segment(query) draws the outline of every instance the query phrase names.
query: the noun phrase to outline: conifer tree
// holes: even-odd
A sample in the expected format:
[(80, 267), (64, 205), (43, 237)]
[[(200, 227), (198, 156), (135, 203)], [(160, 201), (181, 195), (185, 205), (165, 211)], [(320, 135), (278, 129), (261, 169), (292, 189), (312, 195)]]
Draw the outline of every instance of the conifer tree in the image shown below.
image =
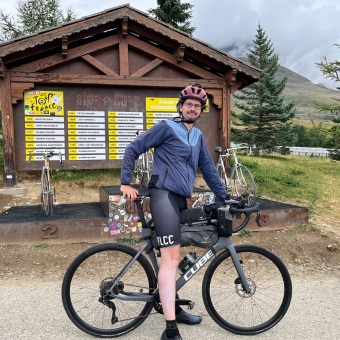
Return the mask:
[(5, 41), (22, 36), (31, 34), (39, 30), (56, 26), (62, 23), (74, 20), (76, 16), (72, 8), (68, 7), (64, 13), (61, 7), (60, 0), (18, 0), (16, 7), (17, 14), (15, 18), (12, 14), (5, 13), (0, 7), (0, 41)]
[(241, 143), (253, 147), (256, 155), (258, 155), (260, 150), (267, 152), (273, 151), (277, 146), (281, 146), (284, 151), (286, 147), (294, 145), (296, 135), (293, 131), (290, 120), (295, 116), (296, 112), (294, 102), (284, 103), (284, 98), (282, 94), (287, 82), (287, 77), (280, 81), (275, 80), (275, 74), (279, 67), (278, 59), (278, 55), (274, 53), (273, 44), (259, 23), (254, 41), (254, 46), (248, 50), (248, 60), (250, 64), (262, 70), (261, 76), (259, 81), (241, 90), (233, 95), (236, 100), (235, 105), (241, 112), (238, 114), (232, 112), (233, 121), (232, 134), (232, 141), (236, 143)]
[[(335, 123), (328, 131), (332, 137), (333, 144), (332, 147), (334, 150), (330, 151), (330, 157), (337, 160), (340, 160), (340, 100), (334, 97), (332, 103), (313, 102), (314, 106), (320, 111), (329, 112), (334, 116), (333, 122)], [(340, 65), (340, 61), (336, 60), (330, 63), (325, 56), (322, 61), (316, 64), (320, 69), (325, 76), (335, 81), (339, 85), (340, 85)], [(337, 86), (336, 88), (340, 91), (340, 86)], [(335, 44), (339, 49), (340, 45)]]
[(162, 21), (169, 24), (175, 28), (192, 35), (196, 28), (190, 26), (191, 24), (190, 20), (192, 17), (192, 9), (194, 5), (187, 3), (183, 3), (179, 0), (157, 0), (158, 8), (148, 10), (148, 13), (154, 16), (158, 20)]

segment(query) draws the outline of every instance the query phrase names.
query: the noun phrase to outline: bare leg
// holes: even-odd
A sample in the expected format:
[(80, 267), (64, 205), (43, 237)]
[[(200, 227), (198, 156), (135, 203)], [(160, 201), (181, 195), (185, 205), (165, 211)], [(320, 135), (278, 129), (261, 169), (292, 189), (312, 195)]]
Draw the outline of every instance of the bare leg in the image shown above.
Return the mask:
[(176, 318), (175, 312), (176, 282), (176, 270), (178, 266), (180, 258), (180, 245), (177, 245), (168, 247), (165, 248), (161, 248), (161, 264), (158, 276), (159, 290), (160, 298), (164, 314), (165, 320), (175, 320)]

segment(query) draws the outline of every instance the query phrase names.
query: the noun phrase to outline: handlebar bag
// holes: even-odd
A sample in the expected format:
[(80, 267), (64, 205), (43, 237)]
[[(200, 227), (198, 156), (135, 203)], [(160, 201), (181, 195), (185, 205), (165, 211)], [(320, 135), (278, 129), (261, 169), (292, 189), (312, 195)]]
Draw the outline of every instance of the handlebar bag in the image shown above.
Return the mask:
[[(190, 246), (195, 246), (203, 248), (210, 248), (218, 241), (217, 220), (216, 221), (216, 225), (212, 223), (208, 223), (207, 219), (201, 223), (193, 225), (190, 223), (185, 223), (181, 224), (181, 247)], [(157, 241), (157, 236), (156, 232), (154, 228), (152, 228), (151, 239), (154, 248), (159, 249)], [(152, 225), (154, 221), (150, 220), (148, 223)]]
[(196, 246), (202, 248), (210, 248), (218, 241), (218, 237), (217, 226), (213, 224), (205, 224), (197, 225), (193, 226), (189, 224), (181, 224), (181, 247), (190, 246)]
[(232, 216), (230, 212), (230, 207), (229, 205), (225, 205), (217, 209), (218, 215), (218, 236), (221, 237), (230, 237), (232, 234)]

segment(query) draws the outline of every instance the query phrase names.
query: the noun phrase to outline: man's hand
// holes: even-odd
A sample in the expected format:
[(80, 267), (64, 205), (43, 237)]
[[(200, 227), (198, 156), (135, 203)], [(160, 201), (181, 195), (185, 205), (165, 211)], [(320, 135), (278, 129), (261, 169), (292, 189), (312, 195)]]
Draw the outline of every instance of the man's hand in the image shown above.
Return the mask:
[(123, 197), (131, 200), (134, 201), (137, 197), (139, 193), (138, 190), (135, 189), (128, 185), (121, 185), (120, 190), (122, 191), (123, 195)]

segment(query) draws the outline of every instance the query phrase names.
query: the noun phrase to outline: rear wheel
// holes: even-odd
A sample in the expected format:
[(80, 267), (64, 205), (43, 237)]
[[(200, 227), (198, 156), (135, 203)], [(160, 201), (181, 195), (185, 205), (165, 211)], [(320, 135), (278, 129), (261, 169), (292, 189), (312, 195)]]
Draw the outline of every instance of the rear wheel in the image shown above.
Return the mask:
[(248, 283), (251, 289), (250, 293), (246, 293), (236, 270), (229, 251), (225, 250), (216, 257), (208, 267), (203, 280), (202, 291), (205, 306), (212, 319), (221, 327), (231, 332), (242, 335), (251, 335), (266, 331), (274, 326), (283, 318), (289, 307), (292, 295), (292, 285), (289, 273), (285, 265), (275, 254), (264, 248), (252, 245), (243, 245), (234, 247), (246, 277)]
[[(62, 289), (62, 299), (65, 311), (73, 323), (84, 332), (97, 337), (112, 337), (121, 335), (133, 330), (142, 324), (150, 313), (153, 307), (153, 302), (135, 301), (127, 299), (133, 295), (152, 295), (156, 288), (156, 279), (153, 269), (145, 257), (141, 254), (124, 275), (120, 276), (122, 270), (137, 252), (134, 248), (122, 244), (112, 243), (104, 243), (89, 248), (76, 257), (67, 270), (63, 280)], [(112, 292), (118, 297), (109, 296), (107, 292), (118, 277), (118, 281)]]
[(50, 188), (50, 184), (48, 176), (48, 171), (49, 170), (45, 169), (42, 171), (41, 180), (41, 187), (42, 191), (41, 196), (41, 203), (42, 211), (47, 217), (50, 213), (51, 201)]

